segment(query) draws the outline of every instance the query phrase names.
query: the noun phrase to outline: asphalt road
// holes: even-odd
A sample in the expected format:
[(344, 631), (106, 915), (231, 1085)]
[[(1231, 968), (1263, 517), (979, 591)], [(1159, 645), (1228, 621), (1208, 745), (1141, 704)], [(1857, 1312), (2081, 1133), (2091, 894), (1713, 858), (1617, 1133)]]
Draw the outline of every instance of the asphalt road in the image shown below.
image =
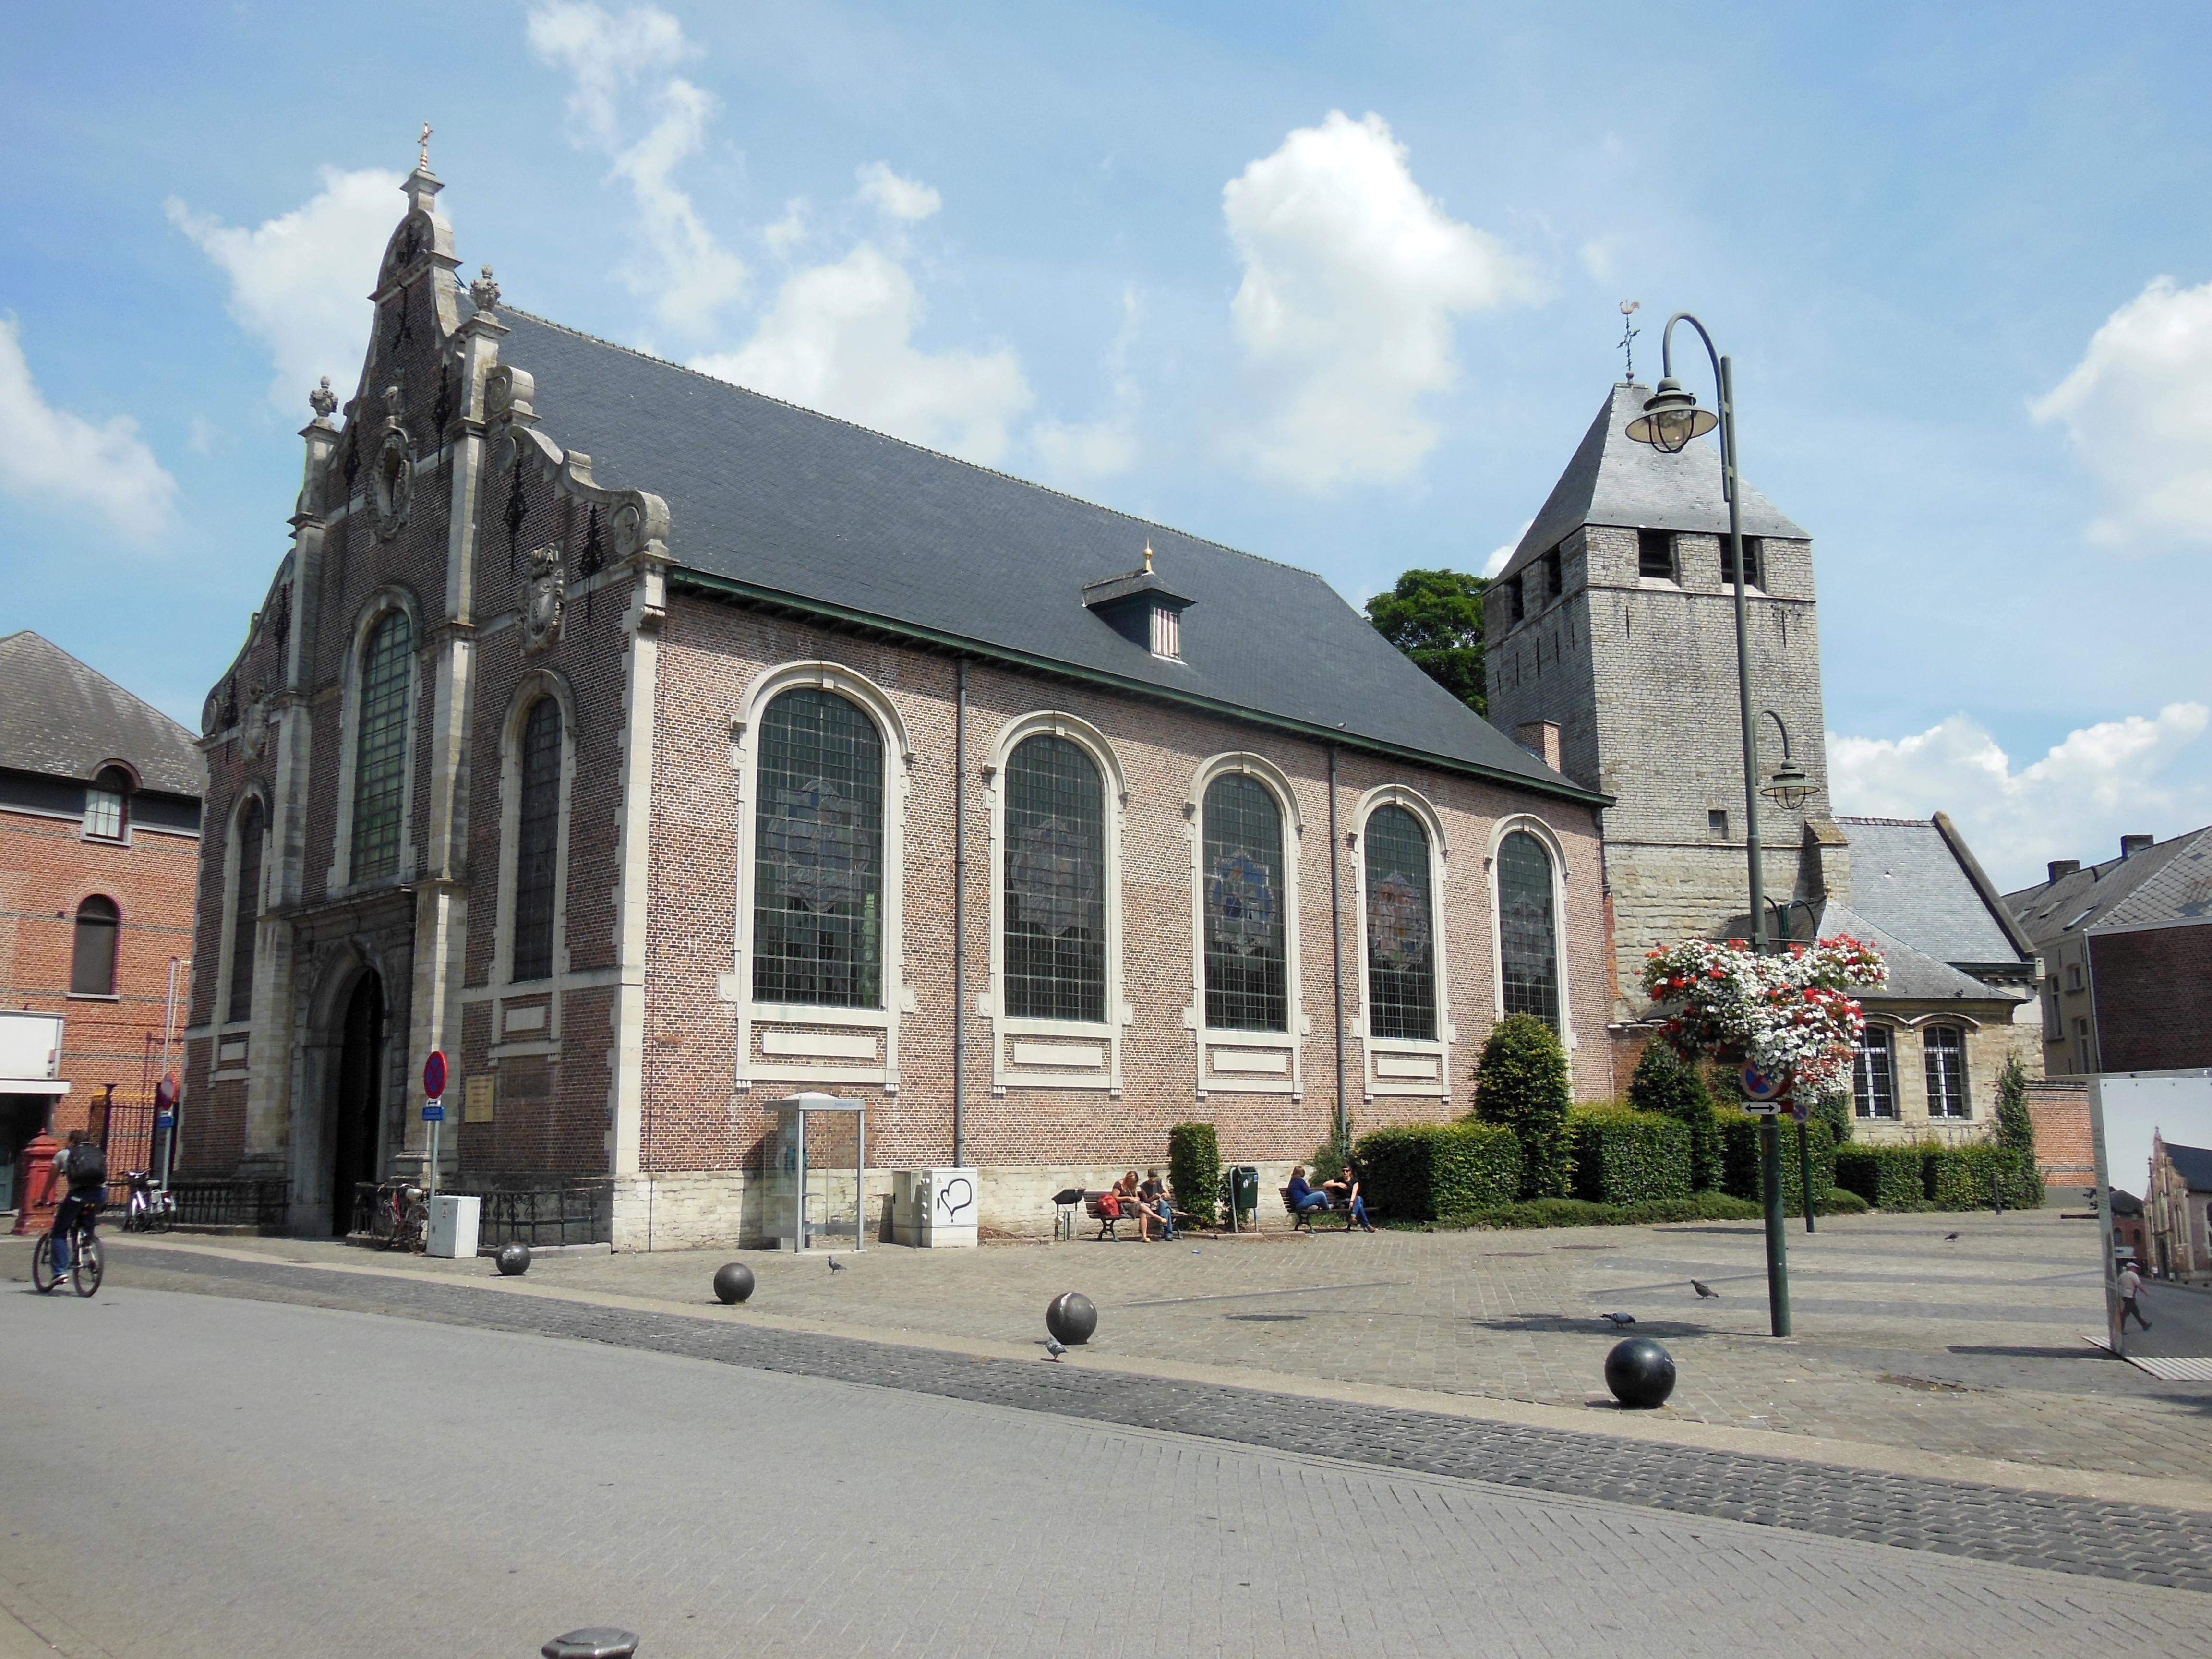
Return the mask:
[(2154, 1357), (2212, 1358), (2212, 1290), (2165, 1281), (2148, 1280), (2139, 1302), (2153, 1328), (2142, 1332), (2132, 1319), (2127, 1321), (2123, 1340), (2127, 1352)]
[(566, 1627), (614, 1622), (643, 1635), (642, 1659), (731, 1654), (1127, 1654), (1651, 1655), (2075, 1654), (2094, 1644), (2142, 1655), (2203, 1653), (2206, 1596), (1341, 1462), (928, 1394), (766, 1371), (650, 1352), (267, 1302), (111, 1287), (92, 1303), (0, 1289), (0, 1655), (231, 1656), (526, 1656)]

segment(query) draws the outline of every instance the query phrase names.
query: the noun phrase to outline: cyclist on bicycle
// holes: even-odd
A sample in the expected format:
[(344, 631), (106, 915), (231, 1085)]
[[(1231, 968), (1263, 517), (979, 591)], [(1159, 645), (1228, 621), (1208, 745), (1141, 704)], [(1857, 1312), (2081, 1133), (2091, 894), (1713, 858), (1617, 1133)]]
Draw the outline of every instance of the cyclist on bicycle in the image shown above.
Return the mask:
[(57, 1286), (69, 1281), (72, 1243), (81, 1216), (95, 1215), (106, 1194), (106, 1173), (105, 1153), (81, 1128), (68, 1133), (67, 1146), (55, 1156), (40, 1203), (51, 1201), (56, 1183), (66, 1179), (67, 1193), (58, 1207), (51, 1232), (52, 1257)]

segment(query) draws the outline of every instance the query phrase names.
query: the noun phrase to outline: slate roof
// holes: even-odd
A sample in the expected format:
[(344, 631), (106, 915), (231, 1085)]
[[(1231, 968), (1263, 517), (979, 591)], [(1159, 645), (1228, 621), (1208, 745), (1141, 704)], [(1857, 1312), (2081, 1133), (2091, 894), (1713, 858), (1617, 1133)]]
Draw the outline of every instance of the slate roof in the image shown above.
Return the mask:
[[(1632, 382), (1616, 382), (1562, 475), (1500, 574), (1509, 578), (1583, 524), (1723, 534), (1728, 530), (1728, 507), (1723, 494), (1719, 449), (1711, 438), (1698, 440), (1672, 456), (1626, 435), (1626, 428), (1652, 394), (1650, 388)], [(1741, 526), (1744, 534), (1805, 539), (1808, 535), (1747, 483), (1742, 490)]]
[(2188, 1188), (2192, 1191), (2212, 1191), (2212, 1150), (2183, 1146), (2167, 1141), (2163, 1143), (2166, 1157)]
[[(1132, 517), (833, 419), (502, 307), (501, 359), (533, 374), (539, 427), (555, 443), (589, 453), (599, 483), (652, 491), (669, 502), (671, 558), (700, 586), (963, 647), (1291, 724), (1315, 737), (1338, 735), (1579, 800), (1604, 801), (1545, 766), (1428, 678), (1316, 575)], [(1160, 581), (1194, 602), (1182, 617), (1182, 662), (1161, 660), (1084, 606), (1085, 585), (1130, 573), (1150, 540)]]
[(2060, 940), (2100, 925), (2191, 920), (2212, 913), (2205, 908), (2212, 900), (2212, 826), (2160, 842), (2129, 857), (2112, 859), (2006, 895), (2005, 902), (2020, 926), (2042, 954), (2051, 956)]
[(1837, 816), (1834, 819), (1850, 843), (1851, 907), (1886, 931), (1940, 962), (1963, 966), (2025, 966), (2033, 954), (2029, 939), (2013, 930), (2002, 902), (1947, 822)]
[(1818, 925), (1817, 938), (1846, 934), (1878, 947), (1888, 969), (1888, 981), (1880, 988), (1853, 988), (1852, 994), (1863, 1002), (1991, 1000), (2014, 1001), (2020, 999), (1988, 984), (1915, 947), (1861, 912), (1832, 900), (1825, 905)]
[(106, 763), (120, 759), (137, 771), (143, 788), (198, 799), (206, 792), (206, 764), (191, 733), (164, 714), (34, 632), (26, 629), (0, 639), (0, 767), (90, 782)]

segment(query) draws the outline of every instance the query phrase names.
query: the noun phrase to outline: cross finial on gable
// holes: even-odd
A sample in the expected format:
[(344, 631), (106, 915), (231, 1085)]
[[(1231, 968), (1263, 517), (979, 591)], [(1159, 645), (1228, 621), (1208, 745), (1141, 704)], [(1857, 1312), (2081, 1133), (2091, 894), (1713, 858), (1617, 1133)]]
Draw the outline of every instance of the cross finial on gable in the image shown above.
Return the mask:
[(434, 130), (430, 123), (425, 122), (422, 126), (418, 140), (418, 169), (426, 172), (429, 170), (428, 143)]

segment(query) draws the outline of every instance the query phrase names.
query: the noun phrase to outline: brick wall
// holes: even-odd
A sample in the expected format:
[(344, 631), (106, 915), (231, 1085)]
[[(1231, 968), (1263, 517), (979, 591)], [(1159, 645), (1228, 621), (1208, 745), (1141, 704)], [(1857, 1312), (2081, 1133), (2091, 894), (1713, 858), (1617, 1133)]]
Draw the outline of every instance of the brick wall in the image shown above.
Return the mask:
[(2114, 1072), (2172, 1069), (2212, 1066), (2212, 924), (2196, 923), (2089, 935), (2100, 1069)]
[(2094, 1161), (2086, 1083), (2068, 1080), (2035, 1080), (2028, 1084), (2027, 1100), (2036, 1139), (2037, 1161), (2051, 1185), (2094, 1187)]

